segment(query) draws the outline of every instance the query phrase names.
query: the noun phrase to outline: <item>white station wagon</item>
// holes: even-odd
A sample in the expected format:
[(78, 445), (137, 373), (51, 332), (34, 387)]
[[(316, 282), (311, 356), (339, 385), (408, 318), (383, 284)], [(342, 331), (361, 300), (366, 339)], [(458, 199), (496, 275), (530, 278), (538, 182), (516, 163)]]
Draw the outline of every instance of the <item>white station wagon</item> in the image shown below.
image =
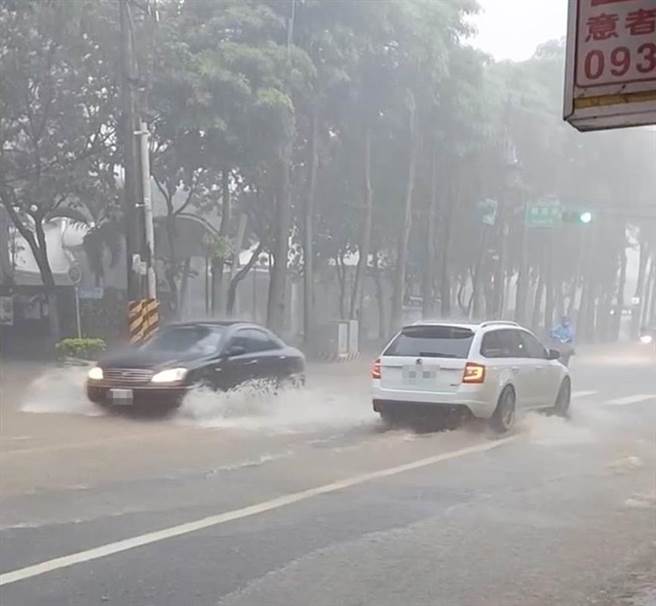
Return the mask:
[(387, 346), (379, 359), (374, 362), (372, 370), (373, 392), (373, 408), (389, 423), (404, 416), (439, 411), (469, 411), (473, 416), (489, 420), (494, 430), (504, 433), (512, 428), (518, 412), (541, 409), (547, 409), (558, 415), (567, 416), (571, 397), (571, 381), (568, 369), (558, 361), (559, 352), (545, 348), (531, 332), (512, 322), (493, 321), (479, 324), (437, 323), (419, 323), (403, 328)]

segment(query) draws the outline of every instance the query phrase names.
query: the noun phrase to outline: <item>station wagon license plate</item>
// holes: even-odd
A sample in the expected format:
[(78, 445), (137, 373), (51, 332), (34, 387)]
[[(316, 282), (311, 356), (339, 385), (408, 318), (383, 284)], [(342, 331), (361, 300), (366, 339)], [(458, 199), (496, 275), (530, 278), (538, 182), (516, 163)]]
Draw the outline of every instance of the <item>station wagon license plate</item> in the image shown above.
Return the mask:
[(133, 390), (129, 389), (110, 389), (109, 394), (111, 400), (113, 404), (119, 405), (123, 405), (128, 406), (133, 404)]
[(408, 385), (431, 385), (436, 381), (437, 373), (436, 369), (427, 369), (420, 365), (403, 368), (403, 382)]

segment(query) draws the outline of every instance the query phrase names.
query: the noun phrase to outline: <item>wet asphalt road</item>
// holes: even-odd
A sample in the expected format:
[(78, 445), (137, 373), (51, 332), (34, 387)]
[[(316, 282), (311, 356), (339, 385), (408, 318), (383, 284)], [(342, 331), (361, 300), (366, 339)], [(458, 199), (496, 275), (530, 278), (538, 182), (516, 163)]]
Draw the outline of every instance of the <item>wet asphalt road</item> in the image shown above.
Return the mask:
[(313, 367), (309, 389), (271, 402), (249, 393), (228, 399), (197, 393), (178, 414), (166, 419), (129, 415), (104, 415), (80, 398), (80, 371), (3, 367), (0, 451), (0, 571), (1, 606), (84, 606), (102, 604), (141, 606), (218, 605), (395, 605), (502, 606), (548, 605), (653, 606), (656, 602), (656, 361), (635, 348), (591, 350), (574, 362), (574, 413), (570, 422), (535, 414), (522, 419), (515, 433), (499, 440), (478, 423), (450, 432), (385, 431), (369, 408), (366, 364)]

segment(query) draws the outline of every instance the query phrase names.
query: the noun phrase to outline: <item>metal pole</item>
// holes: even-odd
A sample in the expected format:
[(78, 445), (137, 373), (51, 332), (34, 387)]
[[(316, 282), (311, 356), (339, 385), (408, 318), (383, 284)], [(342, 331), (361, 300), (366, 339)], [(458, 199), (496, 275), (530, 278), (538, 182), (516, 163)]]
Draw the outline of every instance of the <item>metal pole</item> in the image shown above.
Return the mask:
[(141, 171), (143, 199), (143, 206), (145, 229), (145, 238), (147, 273), (147, 296), (152, 299), (156, 299), (156, 276), (154, 266), (154, 234), (153, 215), (151, 191), (151, 182), (149, 150), (149, 133), (145, 121), (140, 121), (140, 130), (134, 133), (140, 137)]
[(134, 33), (129, 0), (118, 0), (120, 23), (121, 95), (121, 125), (124, 177), (123, 201), (126, 227), (127, 288), (128, 300), (135, 300), (141, 298), (141, 280), (137, 270), (143, 236), (140, 217), (137, 208), (139, 193), (138, 166), (137, 165), (139, 152), (137, 148), (134, 132), (138, 126), (134, 85), (137, 78), (137, 69), (134, 48)]
[(79, 294), (79, 290), (78, 286), (74, 286), (75, 301), (76, 321), (77, 335), (78, 339), (82, 338), (81, 324), (80, 309)]

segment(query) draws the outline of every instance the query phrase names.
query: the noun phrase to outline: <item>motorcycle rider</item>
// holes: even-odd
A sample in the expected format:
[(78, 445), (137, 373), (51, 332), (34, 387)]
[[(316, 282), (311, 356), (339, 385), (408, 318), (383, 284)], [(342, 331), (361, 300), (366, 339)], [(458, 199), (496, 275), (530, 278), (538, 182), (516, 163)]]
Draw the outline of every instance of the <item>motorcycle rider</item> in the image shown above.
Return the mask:
[(575, 331), (572, 323), (569, 317), (563, 316), (561, 319), (560, 323), (551, 330), (551, 337), (561, 354), (561, 360), (563, 364), (568, 365), (570, 358), (574, 353), (574, 349)]

